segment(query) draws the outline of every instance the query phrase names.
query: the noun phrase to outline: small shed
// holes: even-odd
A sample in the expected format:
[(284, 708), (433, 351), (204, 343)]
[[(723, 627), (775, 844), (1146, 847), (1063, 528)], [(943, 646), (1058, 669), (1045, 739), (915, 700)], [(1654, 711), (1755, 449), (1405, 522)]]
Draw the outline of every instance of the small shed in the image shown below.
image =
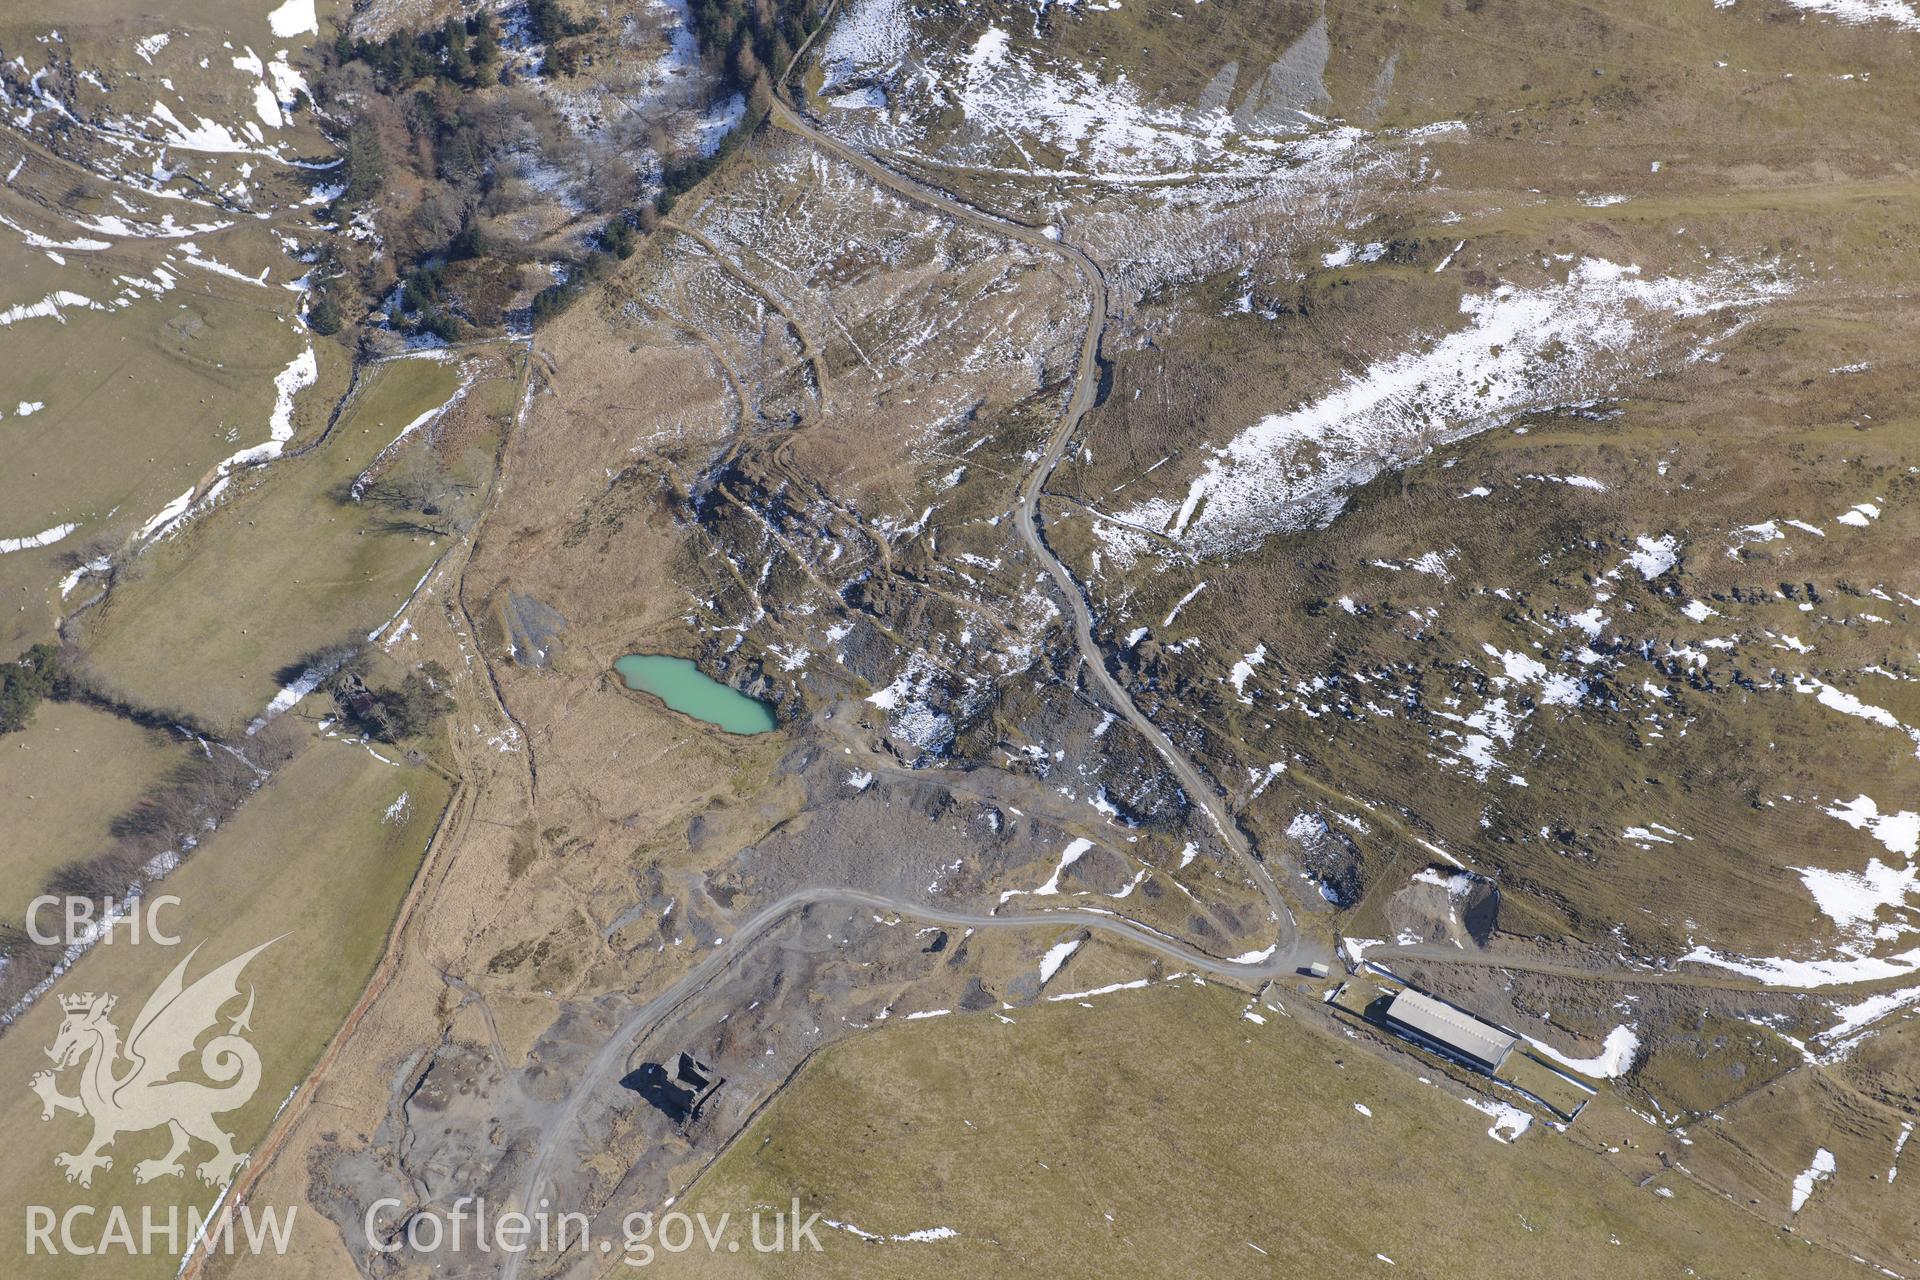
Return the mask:
[(1519, 1041), (1518, 1036), (1431, 996), (1406, 987), (1394, 996), (1385, 1012), (1385, 1019), (1396, 1032), (1434, 1051), (1490, 1075), (1498, 1071)]

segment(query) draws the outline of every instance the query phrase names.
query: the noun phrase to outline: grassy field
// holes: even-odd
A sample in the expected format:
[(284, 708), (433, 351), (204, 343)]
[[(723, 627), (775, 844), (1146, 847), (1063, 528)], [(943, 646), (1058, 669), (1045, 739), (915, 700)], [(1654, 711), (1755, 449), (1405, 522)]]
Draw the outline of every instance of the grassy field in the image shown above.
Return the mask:
[[(1011, 1025), (964, 1017), (889, 1029), (823, 1052), (714, 1168), (682, 1208), (714, 1214), (791, 1200), (870, 1234), (893, 1236), (948, 1226), (956, 1238), (874, 1244), (840, 1231), (821, 1231), (832, 1269), (840, 1275), (1339, 1274), (1631, 1276), (1676, 1275), (1812, 1276), (1850, 1274), (1850, 1263), (1791, 1238), (1673, 1175), (1643, 1189), (1539, 1125), (1509, 1146), (1488, 1138), (1488, 1117), (1350, 1046), (1279, 1016), (1262, 1025), (1240, 1020), (1244, 994), (1182, 983), (1021, 1011)], [(803, 1275), (820, 1261), (793, 1253), (751, 1259), (762, 1270)], [(746, 1255), (698, 1261), (697, 1271), (728, 1274), (744, 1267)]]
[[(57, 996), (86, 991), (109, 991), (121, 997), (113, 1018), (124, 1034), (149, 991), (193, 946), (203, 948), (188, 969), (188, 981), (262, 942), (279, 939), (247, 968), (241, 983), (258, 991), (250, 1038), (261, 1054), (263, 1080), (248, 1104), (220, 1119), (242, 1151), (258, 1140), (288, 1092), (301, 1080), (361, 990), (449, 794), (437, 774), (377, 758), (361, 744), (315, 739), (157, 891), (177, 895), (182, 905), (166, 919), (183, 941), (179, 947), (117, 945), (95, 948), (0, 1039), (0, 1074), (22, 1083), (47, 1064), (41, 1051), (53, 1041), (62, 1014)], [(42, 1124), (39, 1101), (22, 1086), (0, 1094), (0, 1115), (17, 1142), (0, 1180), (0, 1209), (12, 1223), (24, 1222), (25, 1205), (126, 1207), (137, 1222), (141, 1206), (210, 1205), (215, 1193), (193, 1174), (135, 1186), (135, 1162), (164, 1153), (167, 1137), (160, 1131), (124, 1134), (112, 1147), (113, 1168), (96, 1175), (90, 1190), (66, 1183), (52, 1161), (55, 1152), (79, 1150), (90, 1130), (84, 1120), (65, 1114)], [(71, 1257), (23, 1257), (24, 1234), (10, 1229), (0, 1241), (0, 1272), (38, 1277), (173, 1276), (178, 1255), (102, 1261)], [(402, 794), (408, 802), (387, 817)]]
[[(232, 453), (266, 439), (275, 396), (274, 379), (309, 341), (285, 321), (292, 294), (245, 285), (181, 265), (178, 255), (171, 260), (177, 286), (159, 297), (142, 294), (127, 308), (104, 313), (68, 306), (62, 321), (40, 316), (0, 328), (0, 512), (6, 512), (0, 538), (19, 538), (67, 523), (80, 526), (54, 546), (0, 555), (0, 597), (13, 603), (0, 616), (0, 646), (12, 650), (43, 635), (58, 596), (48, 590), (65, 573), (75, 551), (88, 557), (122, 545), (149, 519)], [(117, 297), (113, 274), (150, 278), (158, 268), (157, 251), (139, 247), (106, 255), (73, 253), (63, 268), (12, 240), (0, 237), (0, 267), (9, 282), (0, 311), (63, 291), (106, 303)], [(321, 384), (296, 400), (296, 430), (310, 429), (309, 404), (331, 404), (345, 385), (345, 361), (331, 344), (321, 343)], [(41, 226), (30, 214), (0, 195), (0, 213)], [(17, 411), (20, 404), (43, 406), (25, 416)], [(233, 253), (209, 241), (209, 253)]]
[(1688, 1165), (1727, 1189), (1736, 1199), (1755, 1200), (1777, 1215), (1791, 1209), (1791, 1181), (1812, 1165), (1817, 1150), (1826, 1149), (1835, 1159), (1831, 1177), (1817, 1182), (1807, 1202), (1793, 1218), (1796, 1232), (1850, 1241), (1869, 1262), (1899, 1273), (1911, 1270), (1920, 1205), (1909, 1157), (1913, 1101), (1920, 1088), (1920, 1028), (1908, 1014), (1856, 1047), (1845, 1060), (1826, 1071), (1790, 1071), (1724, 1108), (1706, 1122), (1689, 1127)]
[(4, 872), (0, 879), (0, 921), (19, 923), (29, 899), (38, 893), (48, 874), (66, 862), (94, 854), (109, 841), (111, 824), (183, 758), (184, 744), (165, 735), (81, 704), (47, 701), (39, 707), (28, 729), (0, 738), (0, 795), (8, 796)]
[(319, 647), (369, 633), (390, 617), (449, 542), (411, 528), (395, 528), (391, 511), (341, 500), (339, 495), (405, 425), (448, 399), (458, 384), (453, 365), (411, 359), (379, 366), (320, 449), (273, 465), (261, 484), (137, 559), (104, 606), (87, 616), (88, 659), (108, 686), (145, 705), (177, 707), (229, 732), (243, 725), (275, 695), (282, 669)]
[[(232, 33), (236, 40), (244, 37), (260, 45), (273, 38), (263, 10), (257, 18), (249, 11), (239, 13), (219, 0), (185, 0), (169, 9), (170, 22), (185, 28), (210, 28)], [(0, 27), (0, 33), (12, 34), (14, 28), (40, 33), (50, 25), (65, 31), (96, 21), (110, 36), (130, 26), (144, 32), (144, 26), (104, 14), (101, 9), (71, 0), (60, 0), (21, 12)], [(317, 0), (315, 10), (323, 31), (327, 23), (348, 8), (344, 0)], [(296, 40), (294, 46), (305, 42)]]
[[(0, 41), (15, 71), (10, 100), (18, 104), (45, 93), (0, 143), (0, 316), (0, 540), (78, 525), (55, 546), (0, 555), (0, 654), (43, 638), (55, 619), (94, 593), (94, 583), (62, 602), (55, 587), (76, 563), (126, 548), (149, 519), (207, 478), (219, 462), (267, 438), (277, 376), (312, 343), (320, 362), (318, 385), (296, 399), (294, 427), (303, 438), (346, 389), (348, 347), (310, 334), (298, 320), (307, 295), (299, 283), (322, 220), (310, 196), (321, 168), (278, 163), (271, 153), (323, 162), (330, 150), (306, 102), (290, 114), (260, 108), (261, 67), (249, 50), (314, 70), (308, 51), (317, 34), (276, 35), (266, 7), (244, 11), (201, 0), (169, 7), (165, 32), (130, 10), (58, 1), (0, 14)], [(232, 145), (167, 147), (161, 119), (231, 136)], [(340, 0), (319, 0), (321, 22), (341, 7)]]

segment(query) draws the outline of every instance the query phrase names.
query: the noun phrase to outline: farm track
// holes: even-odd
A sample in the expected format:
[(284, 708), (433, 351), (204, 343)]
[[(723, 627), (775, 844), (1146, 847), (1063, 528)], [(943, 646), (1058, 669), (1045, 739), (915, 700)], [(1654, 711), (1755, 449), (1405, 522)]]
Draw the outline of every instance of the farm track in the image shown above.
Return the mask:
[[(775, 99), (771, 123), (795, 133), (892, 192), (936, 212), (1065, 258), (1089, 291), (1089, 316), (1066, 405), (1044, 451), (1021, 484), (1018, 511), (1020, 534), (1069, 603), (1077, 647), (1104, 699), (1157, 749), (1193, 801), (1200, 806), (1268, 901), (1277, 938), (1258, 962), (1243, 963), (1212, 957), (1122, 918), (1079, 908), (1006, 916), (953, 911), (849, 888), (824, 887), (796, 891), (763, 908), (676, 983), (628, 1016), (586, 1066), (564, 1103), (547, 1121), (518, 1193), (519, 1205), (535, 1203), (566, 1134), (579, 1131), (575, 1117), (594, 1089), (627, 1063), (644, 1037), (696, 997), (750, 946), (784, 920), (817, 906), (864, 906), (946, 926), (980, 929), (1029, 929), (1078, 925), (1115, 936), (1194, 970), (1253, 983), (1296, 972), (1328, 954), (1325, 945), (1302, 942), (1280, 890), (1225, 806), (1218, 790), (1140, 709), (1111, 673), (1092, 635), (1091, 610), (1075, 579), (1042, 537), (1038, 500), (1095, 398), (1099, 381), (1099, 354), (1108, 316), (1107, 284), (1099, 267), (1085, 253), (1040, 229), (1003, 219), (910, 180), (815, 129), (781, 99)], [(523, 1255), (508, 1256), (502, 1275), (517, 1280)]]
[(1914, 985), (1915, 977), (1909, 973), (1815, 987), (1772, 983), (1736, 976), (1720, 976), (1712, 972), (1640, 969), (1617, 966), (1596, 967), (1509, 955), (1493, 951), (1470, 952), (1448, 945), (1424, 944), (1367, 947), (1363, 955), (1367, 961), (1406, 960), (1432, 964), (1513, 970), (1555, 977), (1633, 985), (1675, 986), (1759, 994), (1837, 996), (1846, 993), (1868, 993), (1898, 989)]
[(1291, 913), (1277, 885), (1226, 806), (1218, 788), (1141, 710), (1111, 671), (1092, 634), (1092, 617), (1087, 598), (1070, 571), (1045, 541), (1038, 505), (1047, 483), (1096, 398), (1100, 377), (1100, 351), (1108, 319), (1108, 287), (1103, 271), (1089, 256), (1060, 237), (1054, 228), (1037, 228), (987, 213), (948, 194), (913, 181), (823, 133), (781, 99), (775, 99), (772, 120), (892, 192), (939, 213), (1065, 259), (1089, 292), (1089, 315), (1066, 407), (1042, 454), (1023, 481), (1016, 515), (1020, 533), (1070, 606), (1076, 645), (1104, 701), (1155, 747), (1194, 804), (1199, 805), (1265, 897), (1279, 933), (1277, 949), (1291, 953), (1301, 948)]
[[(313, 1067), (275, 1117), (268, 1130), (220, 1202), (221, 1217), (209, 1226), (202, 1239), (214, 1241), (252, 1190), (273, 1166), (301, 1118), (308, 1112), (329, 1070), (343, 1055), (368, 1012), (387, 989), (406, 952), (412, 925), (420, 908), (444, 880), (480, 800), (479, 771), (458, 757), (460, 775), (411, 885), (396, 914), (384, 948), (366, 986)], [(505, 478), (506, 441), (502, 440), (496, 460), (492, 494), (483, 508), (482, 521), (462, 543), (453, 599), (470, 637), (478, 634), (464, 602), (465, 573), (484, 526), (485, 513), (491, 510)], [(531, 741), (501, 699), (491, 668), (487, 666), (485, 683), (500, 715), (520, 733), (527, 764), (529, 804), (538, 781), (533, 769)], [(515, 426), (530, 408), (535, 361), (529, 341)], [(197, 1280), (204, 1272), (209, 1252), (196, 1248), (187, 1255), (175, 1280)], [(452, 733), (457, 758), (461, 735)], [(488, 1027), (493, 1027), (491, 1010), (484, 1010)]]
[(685, 236), (699, 245), (728, 276), (766, 302), (790, 328), (800, 349), (800, 358), (810, 366), (815, 383), (814, 390), (819, 412), (824, 410), (831, 393), (830, 375), (823, 352), (803, 326), (790, 304), (769, 286), (732, 259), (718, 244), (695, 226), (665, 217), (660, 224), (660, 228)]

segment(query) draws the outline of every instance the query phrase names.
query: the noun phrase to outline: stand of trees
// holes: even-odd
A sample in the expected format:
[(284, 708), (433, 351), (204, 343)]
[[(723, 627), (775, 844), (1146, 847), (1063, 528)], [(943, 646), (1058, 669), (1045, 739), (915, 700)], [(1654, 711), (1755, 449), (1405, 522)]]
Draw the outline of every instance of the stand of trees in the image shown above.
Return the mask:
[(35, 710), (45, 697), (56, 694), (63, 678), (57, 647), (42, 642), (31, 647), (16, 661), (0, 666), (0, 734), (22, 729), (30, 723)]
[(528, 11), (531, 28), (536, 39), (551, 48), (565, 38), (590, 33), (597, 29), (598, 23), (596, 19), (577, 20), (568, 15), (557, 0), (529, 0)]
[[(538, 156), (544, 168), (592, 163), (584, 200), (609, 216), (592, 247), (572, 265), (564, 279), (538, 292), (532, 303), (536, 326), (561, 313), (638, 246), (680, 195), (710, 175), (769, 115), (776, 79), (789, 71), (794, 51), (820, 23), (824, 0), (689, 0), (688, 22), (722, 102), (737, 92), (746, 98), (746, 117), (712, 155), (666, 158), (658, 197), (633, 206), (638, 179), (619, 153), (586, 157), (541, 96), (520, 89), (486, 91), (508, 82), (495, 19), (484, 11), (421, 31), (398, 30), (375, 42), (339, 34), (331, 46), (335, 64), (317, 87), (324, 101), (349, 119), (338, 217), (373, 205), (387, 189), (395, 167), (419, 177), (425, 190), (404, 216), (381, 216), (390, 254), (384, 262), (362, 265), (357, 287), (343, 275), (317, 289), (307, 322), (320, 335), (339, 332), (356, 297), (375, 299), (400, 286), (386, 317), (394, 330), (456, 340), (471, 326), (496, 326), (514, 287), (515, 246), (487, 244), (481, 229), (526, 204), (529, 189), (502, 174), (512, 156)], [(531, 34), (546, 45), (549, 68), (563, 73), (575, 67), (598, 23), (572, 17), (561, 0), (528, 0)]]
[(712, 154), (680, 156), (665, 163), (660, 180), (661, 190), (654, 199), (609, 221), (600, 238), (600, 247), (562, 281), (539, 292), (533, 302), (533, 323), (538, 327), (566, 310), (612, 267), (615, 259), (627, 259), (634, 250), (633, 231), (650, 234), (660, 219), (670, 213), (678, 197), (716, 171), (768, 116), (772, 107), (772, 78), (789, 72), (795, 49), (819, 24), (822, 9), (816, 0), (690, 0), (691, 25), (708, 67), (719, 76), (721, 98), (739, 91), (747, 96), (747, 110), (739, 127), (727, 134)]
[(817, 0), (689, 0), (690, 23), (708, 69), (721, 77), (725, 91), (749, 92), (761, 74), (784, 75), (796, 49), (819, 23), (822, 9)]
[[(380, 203), (395, 169), (404, 171), (410, 200), (377, 213), (388, 253), (379, 259), (360, 260), (349, 275), (337, 261), (331, 271), (315, 271), (319, 285), (309, 323), (319, 333), (337, 332), (346, 310), (362, 299), (385, 299), (389, 323), (398, 331), (455, 340), (472, 327), (496, 327), (517, 287), (522, 245), (494, 242), (484, 227), (542, 197), (540, 193), (507, 178), (513, 158), (523, 155), (564, 170), (581, 147), (540, 97), (522, 86), (472, 91), (441, 78), (422, 79), (390, 92), (381, 90), (378, 74), (358, 60), (332, 68), (315, 87), (329, 109), (348, 117), (344, 188), (334, 212), (339, 219)], [(610, 174), (607, 186), (611, 200), (625, 199), (632, 179)]]
[(491, 13), (482, 9), (470, 18), (449, 17), (440, 28), (424, 31), (396, 30), (380, 41), (355, 40), (343, 29), (336, 37), (332, 48), (337, 64), (357, 62), (367, 65), (388, 92), (432, 76), (468, 87), (486, 87), (500, 82), (501, 60), (498, 30)]
[[(105, 898), (124, 903), (132, 890), (151, 881), (153, 859), (166, 855), (179, 862), (189, 859), (206, 833), (224, 823), (269, 774), (294, 756), (301, 746), (304, 732), (285, 719), (270, 723), (256, 735), (229, 743), (209, 741), (182, 761), (109, 825), (110, 842), (57, 868), (41, 883), (42, 894), (91, 898), (103, 908)], [(10, 921), (0, 927), (0, 1002), (11, 1004), (52, 973), (64, 955), (65, 945), (38, 945), (30, 939), (20, 922)], [(93, 696), (76, 688), (72, 696)]]
[(343, 650), (347, 654), (328, 681), (328, 688), (343, 716), (368, 736), (389, 744), (434, 733), (456, 704), (447, 691), (451, 686), (450, 675), (440, 663), (430, 660), (404, 675), (398, 686), (376, 690), (365, 683), (372, 656), (363, 644)]

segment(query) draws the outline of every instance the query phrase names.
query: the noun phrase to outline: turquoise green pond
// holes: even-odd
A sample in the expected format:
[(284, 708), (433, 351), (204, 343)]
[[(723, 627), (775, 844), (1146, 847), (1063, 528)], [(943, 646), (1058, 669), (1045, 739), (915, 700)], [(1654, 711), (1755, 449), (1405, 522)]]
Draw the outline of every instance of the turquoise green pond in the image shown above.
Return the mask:
[(718, 727), (730, 733), (747, 735), (769, 732), (778, 726), (770, 705), (746, 695), (703, 674), (691, 660), (661, 655), (631, 654), (619, 658), (613, 666), (629, 688), (659, 697), (669, 708)]

